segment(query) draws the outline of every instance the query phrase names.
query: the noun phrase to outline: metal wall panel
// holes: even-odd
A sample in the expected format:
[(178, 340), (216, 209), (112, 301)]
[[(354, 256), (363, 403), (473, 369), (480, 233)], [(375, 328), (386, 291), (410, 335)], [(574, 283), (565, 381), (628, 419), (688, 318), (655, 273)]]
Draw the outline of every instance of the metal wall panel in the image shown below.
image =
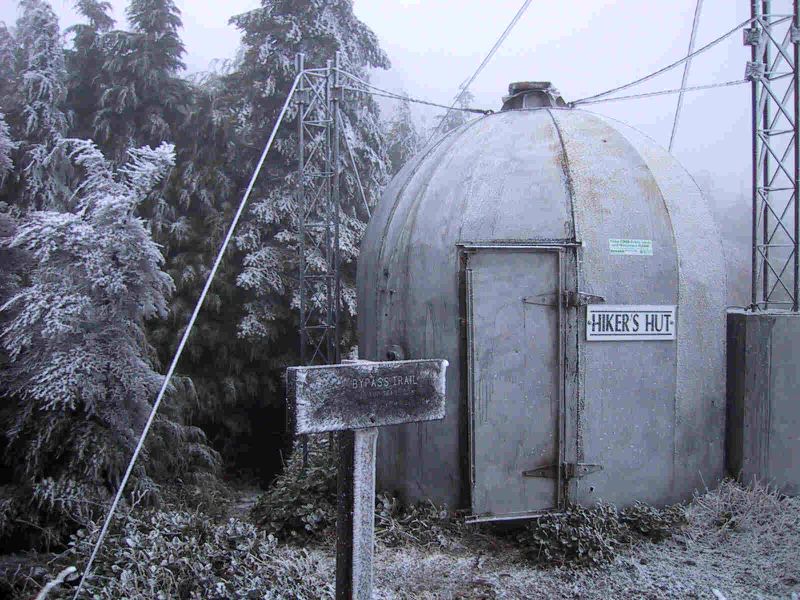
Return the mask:
[(720, 236), (707, 202), (687, 171), (642, 133), (619, 122), (613, 121), (609, 124), (622, 134), (639, 154), (652, 175), (660, 191), (671, 222), (677, 252), (679, 321), (677, 333), (677, 375), (674, 420), (675, 455), (672, 498), (681, 500), (693, 489), (702, 490), (723, 476), (724, 455), (725, 403), (720, 384), (724, 380), (725, 362), (725, 336), (726, 273), (724, 254)]
[(521, 251), (510, 249), (482, 250), (470, 254), (467, 263), (468, 347), (471, 377), (469, 405), (471, 430), (472, 511), (475, 516), (500, 516), (553, 509), (559, 505), (558, 480), (523, 476), (523, 471), (560, 464), (562, 453), (559, 448), (563, 396), (561, 371), (562, 337), (559, 306), (524, 302), (526, 298), (545, 295), (561, 297), (560, 253), (556, 250)]
[[(579, 290), (604, 297), (607, 304), (632, 305), (678, 305), (678, 261), (670, 221), (659, 187), (638, 153), (619, 132), (590, 113), (553, 111), (553, 115), (562, 133), (572, 184), (577, 236), (582, 243), (578, 274)], [(676, 341), (637, 341), (589, 342), (585, 340), (585, 308), (579, 317), (584, 329), (580, 336), (582, 385), (580, 402), (578, 462), (601, 465), (603, 469), (574, 482), (576, 498), (587, 505), (602, 499), (623, 505), (632, 498), (661, 504), (672, 499), (675, 456)], [(651, 240), (653, 255), (611, 255), (610, 239)], [(679, 308), (677, 329), (682, 328)]]

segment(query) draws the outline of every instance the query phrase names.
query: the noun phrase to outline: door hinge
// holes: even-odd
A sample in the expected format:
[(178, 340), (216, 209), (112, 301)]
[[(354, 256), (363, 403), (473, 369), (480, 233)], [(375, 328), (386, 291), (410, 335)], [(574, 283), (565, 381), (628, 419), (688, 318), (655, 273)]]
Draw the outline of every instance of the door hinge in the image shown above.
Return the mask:
[(605, 302), (605, 298), (601, 296), (580, 292), (573, 292), (570, 291), (564, 292), (567, 296), (566, 306), (575, 307), (585, 306), (589, 304), (599, 304)]
[(535, 296), (523, 297), (521, 301), (525, 304), (548, 306), (557, 306), (558, 293), (556, 292), (541, 294)]
[[(603, 469), (602, 465), (582, 463), (564, 463), (560, 465), (562, 478), (567, 479), (576, 479), (581, 478), (589, 474), (601, 471)], [(521, 474), (525, 477), (557, 479), (558, 475), (558, 471), (559, 465), (549, 465), (525, 471)]]
[[(566, 307), (579, 307), (593, 304), (604, 303), (606, 299), (601, 296), (581, 292), (563, 291), (561, 295), (562, 305)], [(521, 298), (523, 303), (528, 304), (546, 306), (557, 306), (558, 292), (554, 292)]]

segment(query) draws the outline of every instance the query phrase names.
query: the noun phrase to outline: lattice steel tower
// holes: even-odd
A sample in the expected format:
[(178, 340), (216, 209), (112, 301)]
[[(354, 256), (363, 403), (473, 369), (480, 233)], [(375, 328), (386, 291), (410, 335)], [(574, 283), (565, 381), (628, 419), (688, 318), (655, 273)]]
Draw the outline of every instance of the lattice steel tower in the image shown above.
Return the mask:
[(798, 269), (800, 265), (798, 253), (798, 175), (800, 168), (798, 149), (798, 44), (800, 40), (798, 33), (798, 0), (791, 1), (791, 11), (775, 12), (773, 1), (751, 1), (752, 26), (744, 30), (744, 43), (751, 46), (751, 61), (747, 64), (746, 77), (751, 81), (752, 91), (753, 166), (752, 181), (753, 194), (752, 249), (752, 310), (787, 309), (798, 312)]
[(296, 68), (299, 75), (297, 128), (298, 142), (298, 201), (300, 338), (301, 362), (306, 365), (339, 363), (340, 266), (339, 253), (339, 185), (340, 169), (339, 146), (339, 107), (342, 91), (339, 81), (339, 53), (333, 64), (329, 60), (325, 68), (305, 69), (303, 54), (297, 54)]

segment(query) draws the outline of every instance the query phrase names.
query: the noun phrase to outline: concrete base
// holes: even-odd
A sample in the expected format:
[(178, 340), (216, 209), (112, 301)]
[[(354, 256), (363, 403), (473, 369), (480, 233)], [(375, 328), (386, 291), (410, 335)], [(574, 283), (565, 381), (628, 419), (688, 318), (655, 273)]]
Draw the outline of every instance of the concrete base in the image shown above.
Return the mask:
[(740, 311), (730, 311), (727, 316), (727, 467), (730, 474), (747, 483), (754, 479), (775, 485), (788, 495), (800, 495), (800, 315), (782, 312), (755, 313)]

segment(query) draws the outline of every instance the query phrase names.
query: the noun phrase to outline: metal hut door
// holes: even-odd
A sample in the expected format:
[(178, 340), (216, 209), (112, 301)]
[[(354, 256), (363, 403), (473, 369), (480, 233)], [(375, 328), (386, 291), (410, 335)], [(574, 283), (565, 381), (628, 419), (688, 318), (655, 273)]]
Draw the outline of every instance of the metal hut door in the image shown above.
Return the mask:
[(490, 520), (519, 517), (563, 506), (562, 466), (564, 458), (564, 359), (563, 248), (540, 246), (478, 247), (466, 248), (465, 281), (470, 451), (471, 507), (474, 520)]

